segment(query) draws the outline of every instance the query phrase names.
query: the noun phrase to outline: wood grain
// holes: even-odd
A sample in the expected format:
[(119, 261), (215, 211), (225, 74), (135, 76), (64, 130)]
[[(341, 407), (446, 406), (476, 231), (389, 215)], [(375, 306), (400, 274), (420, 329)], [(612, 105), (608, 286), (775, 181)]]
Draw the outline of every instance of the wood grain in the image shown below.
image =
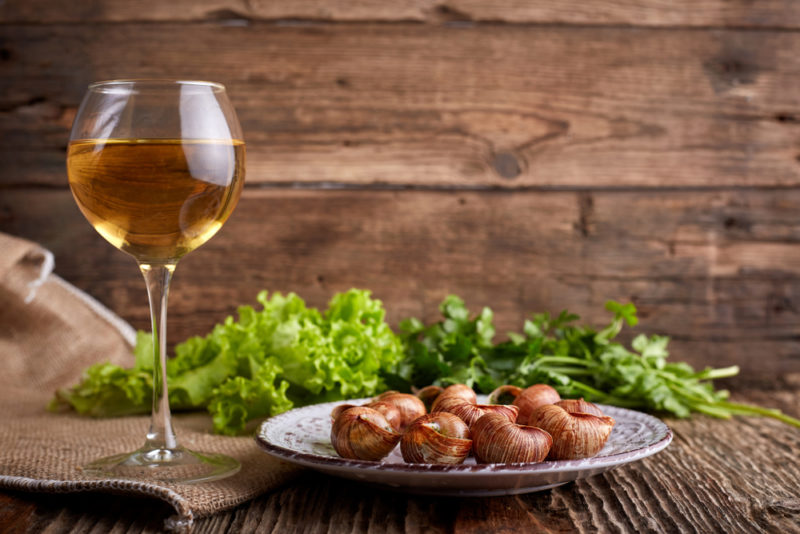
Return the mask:
[[(385, 302), (390, 323), (411, 315), (434, 321), (438, 302), (448, 293), (462, 294), (473, 311), (487, 304), (494, 309), (499, 333), (518, 328), (528, 312), (569, 308), (597, 326), (606, 320), (605, 299), (633, 300), (640, 308), (640, 331), (670, 334), (672, 356), (698, 366), (739, 364), (744, 372), (732, 385), (736, 397), (800, 415), (800, 92), (800, 10), (792, 0), (499, 1), (459, 0), (213, 0), (56, 2), (49, 0), (5, 0), (0, 10), (0, 230), (39, 241), (56, 254), (56, 271), (140, 328), (148, 327), (145, 288), (131, 259), (104, 242), (80, 215), (66, 187), (64, 160), (69, 129), (88, 81), (122, 77), (184, 77), (214, 79), (227, 84), (248, 142), (248, 185), (237, 211), (219, 235), (181, 262), (171, 296), (170, 338), (172, 343), (207, 330), (261, 290), (298, 292), (313, 306), (323, 306), (333, 293), (353, 286), (370, 288)], [(485, 499), (423, 498), (388, 492), (314, 474), (226, 513), (199, 520), (195, 532), (324, 533), (653, 532), (800, 533), (800, 436), (796, 429), (761, 419), (718, 420), (669, 421), (677, 436), (670, 448), (653, 458), (547, 492)], [(163, 503), (101, 495), (62, 495), (0, 494), (0, 532), (159, 533), (169, 510)]]
[(5, 25), (0, 45), (0, 159), (3, 163), (0, 184), (9, 188), (25, 185), (64, 186), (64, 159), (69, 127), (88, 81), (122, 77), (186, 77), (214, 79), (227, 84), (243, 125), (248, 146), (248, 180), (250, 184), (336, 184), (428, 188), (511, 189), (663, 187), (669, 188), (796, 187), (800, 182), (800, 93), (786, 89), (800, 85), (800, 32), (652, 30), (626, 28), (520, 27), (439, 27), (414, 24), (317, 24), (290, 26), (255, 23), (233, 27), (217, 24), (156, 24), (124, 23), (93, 25)]
[[(800, 533), (800, 500), (796, 491), (800, 483), (800, 468), (796, 460), (800, 445), (798, 430), (771, 420), (748, 418), (723, 421), (697, 416), (687, 421), (668, 420), (676, 439), (663, 453), (588, 479), (543, 492), (516, 496), (485, 498), (417, 497), (363, 486), (356, 483), (310, 473), (285, 488), (263, 496), (233, 510), (197, 521), (195, 534), (224, 532), (261, 533), (322, 533), (326, 532), (419, 534), (452, 532), (459, 534), (530, 532), (576, 532), (665, 533), (669, 532)], [(0, 521), (21, 533), (47, 531), (67, 533), (102, 532), (157, 533), (160, 521), (168, 514), (165, 506), (147, 501), (95, 495), (90, 502), (76, 497), (0, 494)], [(749, 392), (749, 398), (789, 410), (799, 416), (800, 392), (797, 388), (776, 393)]]
[[(673, 356), (699, 366), (740, 364), (744, 380), (779, 381), (779, 375), (800, 371), (797, 337), (800, 333), (800, 250), (800, 191), (654, 192), (485, 192), (246, 190), (230, 222), (207, 244), (184, 259), (177, 273), (170, 301), (170, 338), (173, 342), (206, 332), (242, 303), (254, 303), (258, 290), (295, 291), (315, 306), (324, 306), (333, 293), (353, 287), (369, 288), (385, 303), (391, 325), (410, 315), (435, 321), (439, 301), (450, 292), (462, 295), (473, 311), (488, 305), (495, 311), (498, 334), (518, 329), (529, 312), (571, 310), (597, 326), (609, 319), (602, 307), (607, 299), (632, 300), (640, 309), (640, 331), (673, 336)], [(56, 253), (56, 272), (93, 295), (139, 328), (148, 327), (148, 313), (143, 284), (131, 259), (106, 243), (83, 219), (68, 191), (6, 191), (0, 201), (0, 230), (38, 241)]]
[(156, 21), (269, 20), (301, 19), (320, 21), (376, 21), (387, 22), (410, 21), (432, 24), (444, 24), (456, 22), (498, 22), (516, 24), (626, 25), (652, 27), (688, 26), (695, 27), (800, 28), (800, 11), (792, 0), (760, 0), (756, 2), (745, 0), (676, 0), (668, 2), (649, 0), (634, 2), (620, 0), (586, 3), (579, 0), (549, 0), (534, 2), (522, 0), (407, 0), (388, 2), (377, 0), (361, 0), (357, 2), (338, 0), (176, 0), (169, 2), (146, 0), (134, 2), (122, 0), (106, 0), (90, 2), (55, 2), (44, 0), (7, 0), (0, 8), (0, 22), (31, 23)]

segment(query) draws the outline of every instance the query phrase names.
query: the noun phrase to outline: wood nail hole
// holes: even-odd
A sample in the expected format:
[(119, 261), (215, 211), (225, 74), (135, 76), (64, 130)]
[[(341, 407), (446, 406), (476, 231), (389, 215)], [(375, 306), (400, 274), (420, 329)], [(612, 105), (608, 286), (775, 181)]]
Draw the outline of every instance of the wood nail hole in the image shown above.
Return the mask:
[(745, 218), (739, 218), (730, 216), (724, 219), (723, 224), (724, 228), (728, 230), (742, 230), (747, 231), (750, 229), (751, 225), (750, 221)]
[(784, 123), (796, 123), (800, 122), (800, 118), (799, 120), (797, 116), (789, 113), (777, 113), (774, 118), (777, 122)]

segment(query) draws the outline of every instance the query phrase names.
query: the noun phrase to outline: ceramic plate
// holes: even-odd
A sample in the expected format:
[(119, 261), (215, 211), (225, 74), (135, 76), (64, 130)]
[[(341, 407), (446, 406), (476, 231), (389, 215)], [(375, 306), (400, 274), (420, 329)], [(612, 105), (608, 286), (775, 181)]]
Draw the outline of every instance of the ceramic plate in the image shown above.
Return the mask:
[[(280, 459), (336, 476), (419, 494), (432, 494), (446, 496), (487, 496), (523, 493), (544, 490), (606, 471), (615, 467), (647, 457), (664, 449), (672, 441), (672, 434), (668, 427), (658, 419), (643, 413), (611, 406), (600, 405), (605, 414), (614, 418), (616, 423), (606, 445), (598, 455), (588, 459), (565, 461), (551, 461), (535, 464), (523, 463), (478, 465), (472, 457), (460, 465), (407, 464), (403, 460), (398, 447), (380, 462), (344, 459), (338, 456), (330, 442), (330, 412), (339, 402), (330, 402), (294, 409), (266, 420), (260, 427), (256, 440), (266, 453)], [(370, 399), (347, 400), (351, 404), (366, 404)]]

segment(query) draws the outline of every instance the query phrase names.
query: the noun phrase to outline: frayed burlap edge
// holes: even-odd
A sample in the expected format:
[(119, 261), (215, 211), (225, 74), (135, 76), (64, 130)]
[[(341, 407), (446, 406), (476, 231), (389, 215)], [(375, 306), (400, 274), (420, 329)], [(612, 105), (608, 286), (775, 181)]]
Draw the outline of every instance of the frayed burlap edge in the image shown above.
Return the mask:
[[(0, 248), (5, 254), (0, 256), (0, 283), (5, 294), (4, 326), (10, 327), (2, 336), (7, 358), (24, 358), (27, 363), (38, 357), (47, 362), (48, 376), (27, 389), (37, 390), (36, 397), (31, 400), (37, 407), (41, 402), (42, 412), (36, 411), (37, 416), (42, 415), (50, 389), (72, 384), (87, 365), (103, 360), (123, 365), (130, 359), (131, 346), (135, 341), (135, 332), (127, 323), (98, 301), (54, 274), (52, 254), (39, 245), (0, 232)], [(173, 508), (176, 513), (165, 520), (165, 527), (171, 531), (188, 532), (193, 528), (195, 519), (233, 508), (281, 485), (292, 478), (297, 469), (268, 458), (250, 440), (257, 462), (249, 458), (246, 451), (227, 452), (228, 444), (220, 451), (237, 457), (245, 467), (245, 459), (249, 460), (250, 475), (236, 487), (212, 490), (199, 496), (193, 486), (177, 485), (172, 487), (159, 483), (129, 479), (87, 479), (81, 474), (55, 469), (51, 476), (31, 476), (40, 455), (49, 453), (38, 450), (28, 458), (23, 454), (7, 454), (4, 458), (6, 473), (0, 473), (0, 489), (42, 493), (76, 493), (99, 492), (159, 499)], [(39, 347), (38, 353), (24, 342), (40, 343), (43, 336), (24, 319), (38, 309), (42, 310), (39, 319), (53, 312), (53, 297), (74, 322), (71, 310), (84, 310), (100, 321), (95, 324), (95, 328), (105, 328), (112, 340), (87, 359), (85, 349), (74, 349), (81, 358), (69, 352), (54, 362), (50, 346)], [(40, 368), (29, 366), (12, 366), (0, 382), (3, 388), (13, 388), (29, 382), (30, 374)], [(4, 408), (12, 407), (11, 418), (21, 409), (27, 414), (30, 410), (29, 404), (18, 404), (29, 396), (12, 393)], [(210, 435), (204, 429), (186, 428), (188, 439), (203, 440)], [(28, 444), (43, 439), (40, 432), (26, 432), (24, 436)], [(199, 449), (216, 451), (218, 447), (205, 442)], [(130, 443), (118, 449), (125, 450), (136, 446)], [(107, 455), (112, 451), (98, 451), (97, 456)], [(4, 436), (12, 443), (16, 434)], [(59, 327), (75, 327), (67, 321)], [(15, 342), (27, 350), (15, 350)], [(223, 486), (233, 481), (232, 477), (222, 482)], [(78, 465), (84, 462), (84, 458), (76, 460)]]

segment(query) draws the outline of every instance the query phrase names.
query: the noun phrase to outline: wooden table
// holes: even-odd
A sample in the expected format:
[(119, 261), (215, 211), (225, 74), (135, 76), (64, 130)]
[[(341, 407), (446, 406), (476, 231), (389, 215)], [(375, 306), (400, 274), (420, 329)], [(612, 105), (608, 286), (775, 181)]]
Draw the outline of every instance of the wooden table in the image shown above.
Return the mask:
[[(285, 487), (232, 510), (197, 521), (194, 533), (246, 532), (375, 533), (391, 532), (416, 533), (623, 532), (800, 533), (800, 430), (772, 420), (749, 418), (721, 421), (699, 416), (686, 420), (667, 420), (676, 437), (667, 449), (651, 458), (548, 491), (515, 496), (484, 498), (420, 497), (385, 491), (308, 471)], [(158, 532), (171, 509), (160, 502), (103, 495), (45, 495), (0, 493), (0, 531), (17, 533), (52, 532), (66, 533), (109, 532), (141, 533)], [(738, 398), (782, 408), (795, 416), (800, 415), (800, 387), (781, 391), (750, 391)]]

